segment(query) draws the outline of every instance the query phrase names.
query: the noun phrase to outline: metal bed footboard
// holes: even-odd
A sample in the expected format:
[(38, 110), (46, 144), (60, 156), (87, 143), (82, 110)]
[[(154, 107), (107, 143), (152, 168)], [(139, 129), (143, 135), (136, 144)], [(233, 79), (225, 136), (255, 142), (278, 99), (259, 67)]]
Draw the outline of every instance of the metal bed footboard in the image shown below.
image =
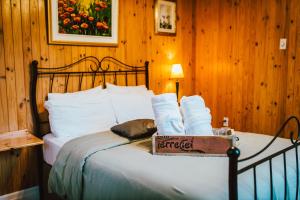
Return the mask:
[[(260, 165), (269, 162), (270, 186), (270, 199), (273, 199), (273, 178), (272, 159), (279, 156), (283, 155), (284, 179), (284, 199), (287, 199), (287, 164), (286, 155), (288, 151), (295, 151), (296, 167), (296, 189), (295, 200), (298, 200), (299, 196), (299, 168), (298, 145), (300, 144), (299, 140), (300, 132), (300, 123), (298, 118), (294, 116), (290, 116), (284, 123), (271, 141), (262, 149), (256, 153), (248, 157), (238, 160), (239, 154), (240, 156), (240, 151), (237, 147), (233, 147), (228, 150), (227, 154), (229, 158), (229, 200), (238, 200), (238, 175), (250, 170), (253, 170), (254, 190), (254, 195), (253, 199), (258, 199), (257, 192), (257, 181), (256, 168)], [(257, 156), (263, 152), (270, 147), (273, 142), (280, 136), (287, 125), (292, 120), (296, 121), (297, 127), (297, 132), (296, 139), (293, 131), (290, 132), (290, 136), (291, 146), (283, 149), (271, 155), (257, 161), (245, 167), (238, 169), (238, 163), (246, 161), (251, 159)]]

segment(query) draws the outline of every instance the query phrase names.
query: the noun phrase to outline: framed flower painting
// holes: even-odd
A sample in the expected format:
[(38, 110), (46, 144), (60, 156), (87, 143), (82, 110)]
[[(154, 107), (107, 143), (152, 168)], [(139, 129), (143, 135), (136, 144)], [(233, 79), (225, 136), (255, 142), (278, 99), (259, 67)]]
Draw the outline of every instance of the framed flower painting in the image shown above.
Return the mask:
[(118, 44), (118, 0), (48, 0), (48, 38), (49, 44), (58, 44), (81, 45), (104, 46), (114, 46)]
[(155, 6), (155, 33), (162, 34), (176, 34), (176, 2), (164, 0), (157, 0)]

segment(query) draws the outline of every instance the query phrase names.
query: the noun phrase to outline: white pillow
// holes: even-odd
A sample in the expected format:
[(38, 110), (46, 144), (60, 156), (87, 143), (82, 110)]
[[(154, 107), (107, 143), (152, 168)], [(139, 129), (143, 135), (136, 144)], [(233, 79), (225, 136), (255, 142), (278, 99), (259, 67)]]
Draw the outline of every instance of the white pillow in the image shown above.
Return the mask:
[(103, 90), (101, 85), (87, 90), (79, 91), (71, 93), (48, 93), (48, 100), (63, 100), (67, 101), (68, 100), (72, 101), (75, 98), (81, 98), (87, 96), (85, 95), (100, 94), (102, 90)]
[(55, 100), (49, 100), (45, 102), (45, 107), (49, 113), (49, 121), (52, 133), (57, 137), (75, 137), (93, 133), (98, 132), (109, 130), (112, 126), (116, 125), (116, 119), (110, 99), (108, 95), (107, 91), (103, 90), (98, 94), (85, 94), (85, 98), (78, 98), (71, 101), (67, 101), (59, 99)]
[(145, 85), (133, 86), (121, 86), (113, 85), (115, 84), (106, 83), (106, 87), (109, 92), (146, 92), (148, 91)]
[(124, 123), (124, 122), (136, 119), (154, 119), (154, 115), (152, 107), (151, 99), (154, 95), (153, 91), (145, 91), (147, 92), (135, 93), (120, 93), (114, 92), (110, 93), (110, 95), (112, 102), (113, 107), (117, 118), (117, 122), (120, 123)]

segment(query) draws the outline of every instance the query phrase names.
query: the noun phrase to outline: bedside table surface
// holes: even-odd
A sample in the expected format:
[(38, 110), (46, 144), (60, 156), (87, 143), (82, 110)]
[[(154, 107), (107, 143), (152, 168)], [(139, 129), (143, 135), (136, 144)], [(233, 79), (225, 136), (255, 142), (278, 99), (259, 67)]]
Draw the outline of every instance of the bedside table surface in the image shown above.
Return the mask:
[(43, 144), (43, 140), (40, 139), (30, 133), (29, 131), (25, 130), (20, 130), (22, 131), (17, 131), (4, 133), (0, 133), (0, 152), (3, 151), (5, 151), (13, 149), (17, 149), (25, 147), (36, 146), (34, 145), (39, 145)]

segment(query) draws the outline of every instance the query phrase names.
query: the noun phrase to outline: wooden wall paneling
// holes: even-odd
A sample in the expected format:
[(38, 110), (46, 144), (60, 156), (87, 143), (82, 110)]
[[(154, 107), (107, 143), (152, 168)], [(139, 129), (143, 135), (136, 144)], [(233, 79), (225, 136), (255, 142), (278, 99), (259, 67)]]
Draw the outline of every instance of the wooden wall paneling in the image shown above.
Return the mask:
[(217, 84), (215, 80), (215, 76), (213, 73), (213, 69), (215, 66), (214, 60), (217, 56), (218, 44), (218, 36), (219, 28), (218, 24), (219, 14), (219, 1), (215, 0), (213, 1), (196, 1), (195, 30), (196, 37), (195, 68), (195, 93), (203, 97), (207, 106), (211, 109), (211, 113), (213, 117), (213, 125), (215, 125), (216, 121), (215, 117), (217, 112), (214, 108), (214, 101), (216, 94)]
[(259, 91), (265, 90), (266, 85), (263, 78), (262, 77), (264, 73), (260, 70), (265, 69), (266, 64), (264, 59), (266, 56), (264, 53), (264, 42), (266, 38), (266, 27), (269, 18), (268, 13), (265, 12), (266, 8), (265, 9), (265, 4), (262, 3), (264, 2), (257, 1), (257, 3), (255, 9), (257, 18), (256, 19), (255, 25), (256, 29), (255, 36), (255, 48), (253, 53), (252, 54), (252, 60), (254, 60), (253, 71), (254, 77), (253, 82), (254, 88), (253, 86), (253, 91), (255, 91), (253, 97), (253, 102), (255, 110), (253, 113), (253, 123), (252, 127), (253, 131), (259, 131), (260, 122), (261, 121), (256, 119), (260, 119), (260, 113), (265, 112), (265, 108), (263, 104), (261, 104), (260, 100), (260, 96), (261, 92)]
[(26, 99), (27, 123), (27, 127), (30, 129), (32, 127), (32, 123), (31, 110), (29, 100), (29, 95), (30, 67), (29, 67), (32, 60), (31, 47), (31, 29), (29, 28), (31, 23), (30, 12), (30, 2), (28, 1), (20, 1), (21, 5), (21, 20), (22, 30), (26, 30), (27, 31), (22, 31), (23, 57), (23, 64), (25, 88), (24, 88)]
[(12, 16), (12, 26), (14, 46), (14, 51), (15, 69), (16, 91), (16, 96), (18, 115), (18, 128), (21, 129), (25, 129), (27, 126), (27, 103), (25, 91), (25, 73), (23, 62), (23, 50), (22, 41), (23, 43), (22, 36), (22, 21), (21, 15), (20, 0), (11, 0)]
[[(65, 64), (65, 56), (69, 56), (66, 54), (65, 53), (65, 47), (67, 46), (61, 45), (57, 45), (55, 46), (51, 46), (51, 48), (49, 50), (49, 56), (51, 57), (50, 62), (50, 66), (53, 67), (57, 67), (64, 66)], [(53, 80), (53, 91), (51, 92), (56, 92), (60, 93), (64, 92), (64, 87), (65, 83), (64, 82), (64, 78), (61, 76), (55, 76)], [(83, 89), (86, 89), (86, 86), (85, 77), (82, 82), (83, 82)]]
[[(17, 181), (12, 181), (15, 180), (16, 180), (15, 174), (19, 175), (18, 174), (20, 173), (15, 173), (20, 169), (18, 163), (18, 159), (15, 158), (17, 157), (11, 157), (11, 156), (10, 152), (1, 152), (0, 155), (1, 168), (0, 177), (1, 175), (0, 183), (2, 187), (0, 187), (0, 195), (6, 194), (12, 192), (16, 187)], [(13, 179), (11, 178), (14, 177)]]
[[(86, 85), (86, 89), (91, 88), (92, 86), (92, 77), (90, 76), (86, 76), (85, 79)], [(91, 56), (95, 54), (93, 54), (94, 48), (95, 47), (87, 47), (85, 48), (86, 52), (86, 56)], [(85, 70), (90, 70), (90, 66), (92, 65), (92, 62), (87, 60), (85, 63)]]
[(14, 57), (10, 55), (14, 55), (14, 44), (12, 34), (13, 36), (12, 20), (12, 16), (11, 9), (10, 0), (3, 0), (1, 1), (2, 5), (3, 28), (4, 34), (4, 45), (5, 57), (6, 73), (7, 95), (8, 108), (9, 112), (8, 111), (9, 127), (10, 131), (18, 130), (18, 108), (16, 96), (16, 87), (15, 72), (15, 68)]
[[(179, 8), (182, 11), (179, 13), (186, 13), (184, 12), (188, 11), (192, 12), (188, 15), (180, 14), (179, 19), (181, 22), (181, 35), (179, 38), (179, 42), (181, 42), (182, 56), (182, 64), (185, 75), (187, 77), (181, 85), (180, 92), (180, 96), (187, 95), (185, 96), (193, 95), (194, 91), (194, 85), (193, 83), (195, 79), (193, 77), (195, 73), (194, 68), (193, 50), (192, 46), (195, 41), (193, 37), (194, 32), (193, 31), (193, 23), (194, 11), (193, 9), (195, 5), (195, 1), (194, 0), (190, 0), (186, 2), (178, 2)], [(184, 37), (184, 39), (180, 39)]]
[[(77, 76), (71, 76), (69, 80), (69, 85), (70, 83), (69, 90), (67, 91), (71, 92), (74, 92), (78, 90), (78, 83), (79, 77)], [(71, 51), (72, 63), (78, 61), (79, 57), (79, 47), (77, 46), (72, 46), (71, 49), (72, 53)], [(77, 71), (79, 70), (79, 66), (78, 65), (74, 66), (71, 70), (73, 71)]]
[[(41, 65), (40, 59), (41, 57), (40, 33), (39, 16), (39, 0), (30, 0), (30, 18), (31, 22), (30, 23), (30, 27), (28, 27), (31, 31), (31, 36), (32, 40), (31, 47), (32, 60), (37, 60), (39, 64), (40, 67)], [(37, 89), (39, 91), (41, 91), (43, 87), (43, 82), (42, 80), (38, 80)], [(37, 102), (41, 102), (45, 99), (43, 99), (43, 94), (40, 92), (38, 92), (37, 98)], [(39, 103), (38, 108), (40, 110), (44, 110), (43, 105)]]
[[(64, 65), (66, 65), (72, 63), (72, 47), (70, 46), (65, 46), (64, 49), (64, 56), (63, 61), (64, 59)], [(65, 76), (63, 79), (62, 77), (63, 85), (63, 91), (61, 92), (65, 92), (66, 86), (66, 82), (67, 78)], [(68, 92), (70, 87), (68, 83), (68, 85), (67, 90)], [(69, 70), (70, 71), (73, 69)]]
[[(46, 21), (47, 17), (45, 13), (46, 9), (46, 0), (39, 0), (38, 3), (39, 29), (39, 36), (40, 44), (39, 42), (40, 48), (40, 61), (38, 66), (41, 67), (50, 67), (49, 58), (49, 49), (47, 41), (47, 25)], [(45, 100), (47, 96), (47, 94), (49, 90), (49, 84), (50, 80), (49, 77), (45, 77), (41, 79), (40, 89), (39, 92), (40, 100)]]
[[(300, 18), (299, 14), (300, 10), (300, 4), (297, 4), (296, 1), (291, 0), (287, 1), (288, 15), (286, 19), (287, 31), (288, 44), (287, 61), (287, 87), (285, 97), (286, 105), (285, 119), (292, 115), (296, 115), (296, 116), (300, 117), (299, 102), (300, 102), (299, 96), (299, 90), (297, 94), (297, 86), (299, 89), (299, 77), (297, 81), (296, 79), (300, 76), (296, 69), (299, 64), (299, 58), (300, 52), (299, 48), (300, 44)], [(296, 126), (294, 125), (287, 128), (296, 128)], [(285, 135), (288, 136), (290, 132), (285, 132)], [(297, 103), (295, 103), (298, 102), (298, 106)]]
[[(269, 12), (269, 24), (267, 35), (268, 35), (267, 39), (266, 46), (267, 57), (265, 58), (267, 61), (267, 69), (266, 73), (265, 80), (267, 84), (266, 91), (264, 98), (264, 105), (267, 109), (266, 114), (265, 112), (261, 121), (263, 125), (263, 132), (267, 133), (272, 134), (279, 128), (280, 124), (280, 120), (279, 118), (281, 113), (279, 113), (280, 107), (285, 106), (280, 103), (280, 91), (285, 90), (285, 82), (282, 80), (283, 76), (287, 76), (284, 72), (285, 66), (280, 61), (281, 53), (285, 51), (279, 51), (278, 43), (280, 36), (280, 27), (285, 25), (280, 23), (285, 22), (285, 8), (285, 4), (281, 5), (282, 1), (278, 1), (274, 2), (269, 2), (268, 10)], [(270, 120), (277, 125), (269, 123)], [(282, 17), (279, 13), (283, 13)]]
[(7, 105), (6, 78), (5, 60), (4, 43), (3, 31), (2, 16), (2, 4), (0, 4), (0, 50), (1, 48), (0, 55), (0, 132), (5, 132), (9, 130), (9, 123), (7, 118), (8, 114)]
[[(218, 0), (208, 1), (196, 1), (195, 38), (196, 42), (195, 55), (195, 92), (202, 95), (212, 111), (214, 126), (220, 126), (222, 118), (225, 114), (229, 116), (231, 126), (239, 130), (273, 134), (286, 117), (292, 114), (298, 114), (297, 107), (299, 100), (296, 92), (298, 88), (297, 81), (297, 52), (300, 46), (296, 43), (298, 31), (297, 21), (299, 10), (299, 3), (294, 0), (266, 1), (222, 1)], [(288, 38), (288, 50), (279, 50), (279, 38)], [(225, 28), (232, 24), (231, 31)]]
[[(230, 117), (230, 123), (238, 125), (234, 128), (239, 130), (241, 125), (242, 120), (243, 106), (243, 84), (244, 83), (243, 79), (245, 75), (243, 72), (243, 68), (247, 58), (243, 54), (244, 50), (243, 45), (247, 44), (247, 35), (245, 35), (245, 30), (248, 25), (246, 20), (248, 15), (244, 13), (251, 9), (243, 10), (244, 6), (242, 1), (231, 1), (231, 19), (229, 19), (230, 22), (227, 26), (227, 31), (228, 33), (227, 38), (233, 38), (230, 42), (230, 47), (226, 50), (230, 52), (226, 56), (228, 60), (228, 64), (232, 66), (230, 67), (225, 66), (225, 68), (229, 68), (228, 73), (226, 78), (222, 81), (227, 89), (225, 96), (225, 98), (219, 97), (226, 100), (222, 106), (226, 108), (225, 111), (219, 118), (222, 121), (217, 125), (222, 126), (222, 122), (224, 116)], [(236, 92), (237, 93), (241, 93), (242, 95), (232, 95)], [(237, 47), (234, 47), (236, 43)], [(232, 37), (229, 36), (232, 35)]]
[[(253, 113), (256, 108), (254, 104), (254, 73), (255, 59), (253, 59), (253, 54), (256, 50), (256, 29), (252, 28), (251, 30), (248, 30), (248, 27), (255, 27), (257, 19), (257, 15), (256, 11), (257, 1), (242, 1), (239, 8), (238, 13), (240, 17), (244, 19), (246, 24), (243, 27), (243, 34), (239, 39), (243, 41), (243, 45), (238, 46), (240, 50), (244, 49), (243, 54), (244, 60), (240, 61), (243, 69), (242, 79), (243, 83), (242, 104), (243, 104), (241, 112), (242, 116), (241, 125), (245, 131), (251, 131), (253, 122)], [(246, 50), (244, 47), (244, 45), (248, 47)], [(232, 97), (235, 98), (236, 94)], [(246, 16), (243, 14), (246, 13)]]
[(297, 38), (296, 43), (295, 55), (289, 57), (289, 59), (297, 60), (295, 62), (295, 72), (294, 77), (295, 75), (294, 88), (294, 106), (293, 108), (295, 109), (293, 113), (293, 115), (296, 115), (299, 119), (300, 117), (300, 14), (299, 16), (300, 10), (300, 4), (298, 3), (297, 5), (297, 2), (294, 8), (296, 8), (296, 10), (295, 12), (297, 13), (296, 18), (296, 26), (297, 28), (296, 35), (297, 33), (296, 38)]

